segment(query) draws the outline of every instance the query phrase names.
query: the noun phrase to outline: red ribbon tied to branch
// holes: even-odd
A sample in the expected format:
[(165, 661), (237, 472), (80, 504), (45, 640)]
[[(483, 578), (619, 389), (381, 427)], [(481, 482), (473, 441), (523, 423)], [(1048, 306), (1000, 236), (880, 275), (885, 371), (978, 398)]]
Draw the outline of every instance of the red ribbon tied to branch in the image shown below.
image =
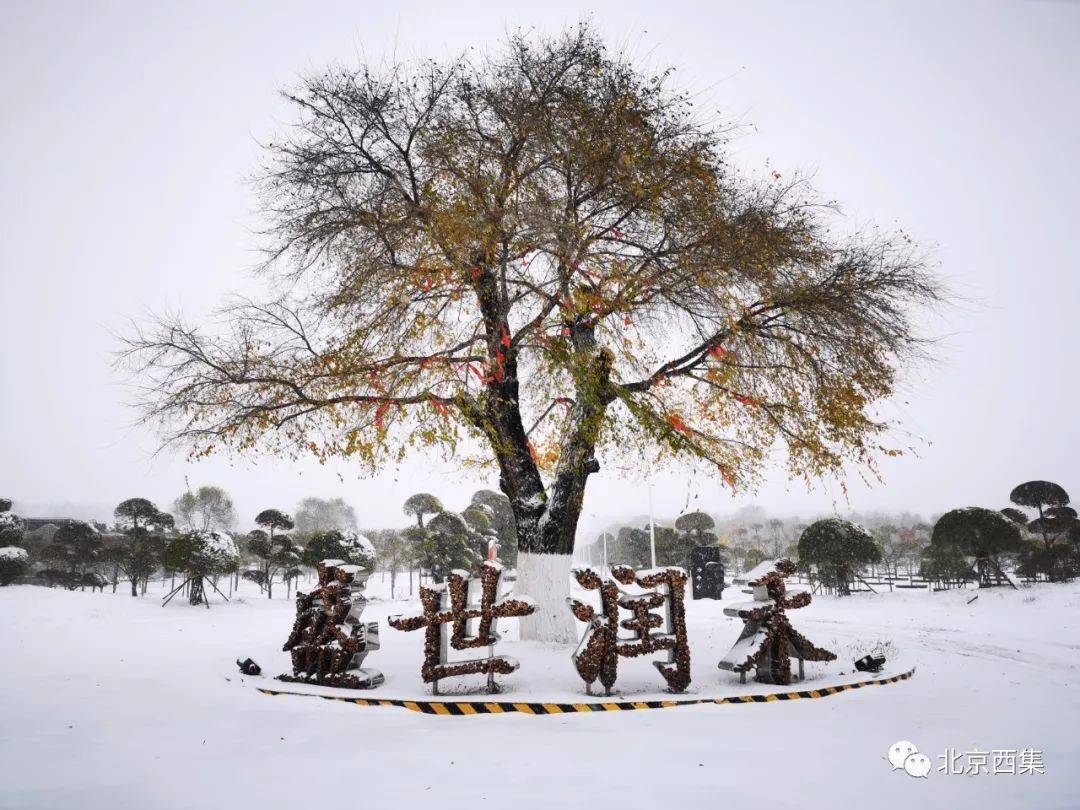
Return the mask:
[(685, 423), (679, 414), (669, 414), (667, 420), (671, 427), (675, 430), (688, 436), (692, 431)]
[(374, 419), (376, 428), (380, 431), (384, 429), (384, 418), (386, 413), (390, 407), (390, 403), (386, 403), (384, 402), (379, 405), (376, 410)]

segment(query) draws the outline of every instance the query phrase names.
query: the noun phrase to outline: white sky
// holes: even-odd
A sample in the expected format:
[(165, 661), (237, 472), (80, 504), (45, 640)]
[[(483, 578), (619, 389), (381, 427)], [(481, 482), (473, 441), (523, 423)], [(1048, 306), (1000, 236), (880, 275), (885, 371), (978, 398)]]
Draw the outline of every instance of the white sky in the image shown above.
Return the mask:
[[(965, 298), (939, 327), (941, 362), (912, 380), (895, 406), (921, 444), (920, 455), (883, 464), (887, 483), (869, 488), (851, 480), (850, 508), (932, 512), (963, 505), (1004, 506), (1013, 484), (1038, 476), (1080, 492), (1077, 367), (1080, 152), (1080, 4), (1064, 2), (726, 3), (272, 3), (18, 2), (6, 2), (0, 46), (0, 491), (30, 515), (48, 510), (106, 517), (118, 500), (139, 494), (167, 506), (189, 481), (222, 485), (234, 496), (245, 523), (262, 507), (291, 508), (303, 495), (344, 496), (368, 526), (400, 525), (400, 504), (412, 491), (429, 490), (461, 509), (475, 485), (450, 466), (424, 459), (374, 480), (359, 480), (351, 466), (214, 460), (190, 466), (179, 456), (152, 457), (154, 437), (136, 429), (108, 360), (127, 317), (170, 305), (198, 317), (231, 291), (251, 288), (253, 199), (244, 179), (257, 165), (256, 139), (270, 137), (289, 116), (276, 90), (324, 64), (397, 55), (448, 56), (468, 45), (494, 45), (509, 26), (534, 25), (552, 32), (589, 14), (614, 43), (629, 43), (655, 65), (675, 64), (684, 85), (705, 92), (710, 105), (745, 127), (732, 153), (745, 168), (814, 169), (818, 187), (857, 220), (903, 227), (935, 250), (942, 274)], [(690, 505), (721, 513), (753, 501), (780, 515), (829, 511), (837, 502), (836, 488), (808, 491), (777, 472), (757, 494), (734, 499), (715, 482), (689, 482)], [(622, 478), (609, 468), (590, 480), (585, 525), (645, 511), (647, 491), (639, 471)], [(675, 515), (688, 501), (688, 475), (673, 473), (654, 480), (657, 515)]]

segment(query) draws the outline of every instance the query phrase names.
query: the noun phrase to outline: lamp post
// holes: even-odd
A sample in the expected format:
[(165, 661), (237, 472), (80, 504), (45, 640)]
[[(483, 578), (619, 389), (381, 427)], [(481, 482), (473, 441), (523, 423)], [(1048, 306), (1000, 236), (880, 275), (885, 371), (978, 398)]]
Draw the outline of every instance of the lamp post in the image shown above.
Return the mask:
[(653, 510), (652, 481), (652, 465), (650, 460), (647, 470), (647, 477), (649, 516), (650, 552), (651, 564), (651, 568), (655, 569), (657, 567), (655, 537), (655, 532)]

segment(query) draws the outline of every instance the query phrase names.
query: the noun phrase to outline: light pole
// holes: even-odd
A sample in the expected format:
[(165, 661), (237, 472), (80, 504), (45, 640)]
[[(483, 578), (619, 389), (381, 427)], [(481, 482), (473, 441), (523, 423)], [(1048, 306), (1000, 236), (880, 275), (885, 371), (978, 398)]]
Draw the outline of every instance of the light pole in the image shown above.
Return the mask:
[(652, 484), (651, 480), (652, 476), (652, 466), (651, 461), (648, 463), (647, 472), (648, 478), (647, 483), (648, 489), (649, 523), (650, 545), (651, 568), (655, 569), (657, 567), (655, 537), (653, 509)]

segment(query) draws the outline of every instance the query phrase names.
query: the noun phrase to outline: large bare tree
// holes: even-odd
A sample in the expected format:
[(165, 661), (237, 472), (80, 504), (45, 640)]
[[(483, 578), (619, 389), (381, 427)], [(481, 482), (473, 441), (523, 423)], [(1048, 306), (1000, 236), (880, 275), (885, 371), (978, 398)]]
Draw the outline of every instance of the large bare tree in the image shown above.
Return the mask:
[(512, 35), (497, 54), (371, 70), (331, 68), (286, 95), (296, 109), (296, 124), (268, 147), (260, 186), (270, 253), (265, 268), (278, 295), (268, 302), (243, 301), (224, 307), (219, 322), (199, 327), (167, 316), (131, 335), (126, 356), (141, 375), (146, 418), (162, 422), (167, 437), (205, 454), (218, 447), (349, 457), (372, 467), (424, 446), (483, 450), (513, 508), (518, 533), (520, 589), (539, 599), (542, 608), (522, 626), (526, 638), (566, 639), (573, 630), (562, 600), (587, 478), (615, 451), (697, 459), (732, 487), (751, 486), (771, 452), (780, 447), (793, 474), (810, 478), (839, 473), (847, 462), (872, 465), (887, 426), (874, 417), (873, 405), (892, 393), (900, 363), (922, 352), (914, 313), (939, 299), (938, 286), (904, 234), (855, 233), (799, 179), (741, 177), (725, 160), (723, 130), (695, 115), (691, 97), (670, 88), (669, 76), (644, 73), (584, 26), (555, 37)]

